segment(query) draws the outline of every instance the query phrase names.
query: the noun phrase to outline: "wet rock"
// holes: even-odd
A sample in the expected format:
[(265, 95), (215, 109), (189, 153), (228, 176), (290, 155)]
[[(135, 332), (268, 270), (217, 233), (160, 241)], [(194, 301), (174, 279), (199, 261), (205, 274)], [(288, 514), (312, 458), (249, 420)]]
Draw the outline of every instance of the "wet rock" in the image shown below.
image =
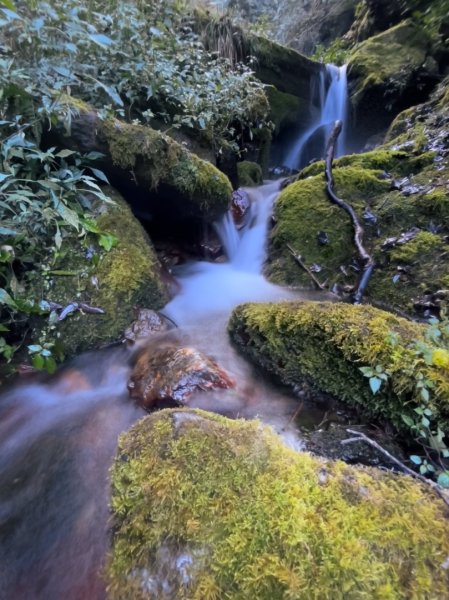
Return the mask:
[(400, 234), (400, 236), (387, 238), (382, 244), (381, 249), (384, 251), (396, 246), (405, 244), (415, 238), (418, 233), (421, 232), (419, 228), (414, 227), (408, 231)]
[(126, 330), (124, 334), (125, 339), (133, 342), (138, 339), (145, 338), (155, 333), (160, 333), (168, 330), (168, 325), (165, 319), (155, 311), (143, 308), (139, 310), (137, 318)]
[(248, 193), (244, 189), (239, 188), (233, 192), (231, 200), (231, 208), (233, 219), (237, 226), (243, 226), (244, 223), (249, 212), (250, 206), (251, 205)]
[(447, 598), (449, 571), (441, 567), (449, 554), (449, 525), (444, 502), (427, 487), (409, 477), (366, 467), (362, 468), (322, 459), (286, 448), (272, 430), (255, 421), (231, 420), (201, 411), (178, 409), (157, 412), (142, 419), (120, 439), (118, 454), (112, 469), (112, 501), (113, 521), (110, 559), (105, 569), (109, 600), (195, 599), (216, 598), (271, 600), (278, 598)]
[(290, 168), (286, 166), (282, 165), (283, 166), (276, 166), (269, 169), (269, 176), (272, 178), (278, 178), (289, 177), (298, 174), (298, 170)]
[(144, 408), (149, 409), (159, 402), (170, 401), (183, 405), (187, 403), (189, 398), (194, 392), (215, 389), (225, 389), (235, 386), (232, 378), (210, 358), (196, 349), (189, 347), (181, 347), (169, 346), (157, 349), (153, 348), (145, 349), (138, 358), (128, 384), (130, 396), (138, 401)]

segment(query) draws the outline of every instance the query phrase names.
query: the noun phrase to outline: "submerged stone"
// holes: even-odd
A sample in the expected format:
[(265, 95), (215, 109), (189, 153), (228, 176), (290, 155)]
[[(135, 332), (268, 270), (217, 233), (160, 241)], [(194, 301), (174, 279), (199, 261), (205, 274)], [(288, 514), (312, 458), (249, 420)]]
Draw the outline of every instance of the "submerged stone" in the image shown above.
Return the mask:
[(194, 392), (218, 389), (224, 389), (232, 387), (234, 383), (229, 375), (211, 359), (201, 352), (193, 348), (187, 347), (165, 346), (161, 344), (159, 348), (151, 347), (142, 351), (138, 357), (128, 385), (131, 397), (137, 400), (144, 408), (149, 409), (159, 402), (173, 401), (181, 405), (187, 404), (189, 398)]
[(126, 330), (124, 334), (124, 338), (129, 341), (133, 342), (139, 339), (144, 338), (156, 333), (167, 331), (169, 327), (167, 321), (160, 315), (156, 311), (144, 308), (139, 310), (137, 317)]
[(204, 412), (178, 409), (161, 411), (143, 419), (121, 438), (118, 455), (112, 470), (113, 541), (106, 572), (109, 600), (148, 599), (173, 600), (184, 598), (195, 600), (230, 598), (237, 600), (256, 598), (260, 600), (327, 598), (338, 600), (350, 598), (419, 599), (448, 598), (449, 572), (444, 566), (449, 554), (449, 523), (444, 503), (412, 478), (368, 468), (356, 468), (340, 462), (329, 462), (286, 448), (272, 430), (256, 421), (233, 421)]

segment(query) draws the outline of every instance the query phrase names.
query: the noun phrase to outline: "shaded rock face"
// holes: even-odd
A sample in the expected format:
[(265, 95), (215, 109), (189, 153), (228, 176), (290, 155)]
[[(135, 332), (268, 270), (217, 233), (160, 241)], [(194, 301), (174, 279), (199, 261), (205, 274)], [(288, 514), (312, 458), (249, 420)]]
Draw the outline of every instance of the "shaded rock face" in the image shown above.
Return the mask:
[(319, 44), (327, 45), (335, 39), (347, 32), (353, 21), (356, 6), (358, 2), (353, 0), (279, 0), (275, 2), (248, 0), (229, 0), (228, 5), (238, 11), (247, 19), (253, 21), (265, 18), (271, 34), (279, 42), (306, 54), (312, 54)]
[(352, 467), (341, 462), (326, 461), (287, 449), (273, 432), (256, 421), (230, 420), (200, 411), (178, 409), (161, 411), (143, 419), (121, 438), (118, 455), (112, 470), (113, 540), (106, 575), (110, 600), (159, 598), (163, 600), (221, 598), (270, 600), (324, 598), (447, 598), (449, 572), (441, 566), (449, 554), (449, 525), (445, 503), (411, 478), (373, 469)]
[(224, 389), (233, 387), (234, 383), (229, 375), (211, 359), (196, 349), (188, 347), (164, 346), (157, 348), (153, 347), (143, 351), (138, 357), (128, 385), (131, 397), (145, 408), (150, 410), (157, 402), (171, 401), (181, 405), (187, 404), (189, 398), (194, 392), (217, 389)]
[(425, 100), (432, 89), (440, 78), (438, 65), (432, 55), (433, 51), (430, 37), (421, 28), (408, 21), (403, 22), (357, 45), (349, 57), (348, 68), (349, 91), (357, 129), (365, 139), (387, 127), (395, 115), (402, 110)]

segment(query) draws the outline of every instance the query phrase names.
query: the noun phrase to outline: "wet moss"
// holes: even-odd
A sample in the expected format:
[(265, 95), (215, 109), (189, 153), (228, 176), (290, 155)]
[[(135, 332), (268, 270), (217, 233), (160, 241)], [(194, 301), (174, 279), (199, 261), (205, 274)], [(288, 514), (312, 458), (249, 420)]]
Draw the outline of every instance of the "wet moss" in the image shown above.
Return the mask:
[(345, 598), (421, 599), (446, 598), (449, 575), (441, 566), (449, 554), (449, 526), (443, 502), (410, 478), (372, 469), (351, 467), (341, 462), (328, 462), (286, 448), (272, 431), (257, 422), (233, 421), (201, 411), (175, 410), (160, 412), (143, 419), (120, 439), (119, 450), (112, 472), (113, 548), (107, 568), (108, 596), (111, 600), (166, 598), (197, 600), (257, 598), (261, 600), (327, 598), (338, 600)]
[[(280, 377), (287, 384), (297, 384), (306, 379), (320, 390), (332, 394), (360, 411), (367, 416), (388, 419), (399, 431), (410, 432), (401, 415), (415, 416), (414, 410), (421, 402), (414, 380), (407, 372), (408, 367), (412, 373), (416, 354), (407, 347), (410, 342), (424, 338), (424, 327), (370, 306), (357, 306), (342, 304), (304, 302), (275, 305), (243, 305), (234, 310), (229, 326), (231, 336), (241, 350), (254, 361)], [(427, 369), (427, 377), (435, 385), (431, 409), (445, 427), (445, 431), (449, 433), (449, 372), (447, 368), (430, 365)], [(358, 368), (366, 365), (374, 368), (380, 364), (390, 375), (390, 382), (373, 395), (367, 379)], [(392, 333), (398, 334), (398, 342), (394, 348), (387, 342)]]
[(249, 161), (244, 161), (237, 163), (238, 179), (240, 187), (248, 187), (261, 185), (263, 182), (262, 170), (259, 164)]
[[(303, 258), (307, 265), (318, 264), (321, 269), (320, 276), (323, 280), (338, 281), (342, 275), (340, 267), (347, 267), (355, 256), (355, 250), (352, 242), (353, 234), (352, 226), (348, 215), (338, 207), (330, 202), (325, 191), (324, 175), (316, 175), (298, 181), (282, 191), (276, 203), (274, 213), (275, 224), (270, 234), (266, 274), (273, 282), (292, 285), (310, 285), (310, 280), (307, 274), (302, 272), (289, 254), (286, 244), (290, 244)], [(383, 173), (379, 170), (351, 167), (335, 169), (334, 173), (337, 193), (351, 203), (361, 217), (366, 202), (389, 189), (390, 183), (378, 177)], [(325, 233), (328, 239), (328, 243), (320, 244), (319, 233)]]
[[(70, 251), (56, 259), (53, 270), (74, 274), (66, 276), (49, 276), (44, 279), (40, 273), (29, 293), (34, 297), (45, 298), (65, 306), (73, 302), (82, 302), (105, 311), (105, 315), (91, 314), (78, 311), (71, 314), (63, 321), (51, 326), (42, 317), (36, 325), (37, 330), (45, 331), (48, 339), (58, 339), (66, 356), (68, 356), (118, 340), (135, 316), (136, 307), (159, 309), (168, 301), (168, 295), (160, 273), (160, 265), (150, 240), (124, 200), (116, 191), (109, 189), (108, 194), (116, 204), (101, 208), (95, 220), (98, 229), (115, 237), (117, 244), (108, 251), (100, 247), (93, 236), (85, 244), (75, 236), (65, 242)], [(85, 253), (94, 254), (94, 259), (88, 260)]]

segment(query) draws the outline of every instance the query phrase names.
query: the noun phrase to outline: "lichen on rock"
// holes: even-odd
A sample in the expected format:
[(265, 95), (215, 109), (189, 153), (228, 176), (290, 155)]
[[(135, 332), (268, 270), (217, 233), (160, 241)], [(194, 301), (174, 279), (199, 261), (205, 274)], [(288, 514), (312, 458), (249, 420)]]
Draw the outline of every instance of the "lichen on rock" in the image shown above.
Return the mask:
[(164, 410), (145, 418), (121, 437), (118, 454), (112, 470), (113, 541), (106, 573), (109, 600), (146, 599), (155, 598), (201, 600), (220, 598), (274, 600), (284, 598), (307, 600), (313, 597), (339, 599), (368, 597), (390, 599), (447, 598), (449, 575), (443, 565), (449, 553), (449, 526), (445, 505), (411, 478), (373, 469), (352, 467), (340, 462), (329, 462), (286, 448), (272, 430), (255, 421), (229, 420), (203, 411)]

